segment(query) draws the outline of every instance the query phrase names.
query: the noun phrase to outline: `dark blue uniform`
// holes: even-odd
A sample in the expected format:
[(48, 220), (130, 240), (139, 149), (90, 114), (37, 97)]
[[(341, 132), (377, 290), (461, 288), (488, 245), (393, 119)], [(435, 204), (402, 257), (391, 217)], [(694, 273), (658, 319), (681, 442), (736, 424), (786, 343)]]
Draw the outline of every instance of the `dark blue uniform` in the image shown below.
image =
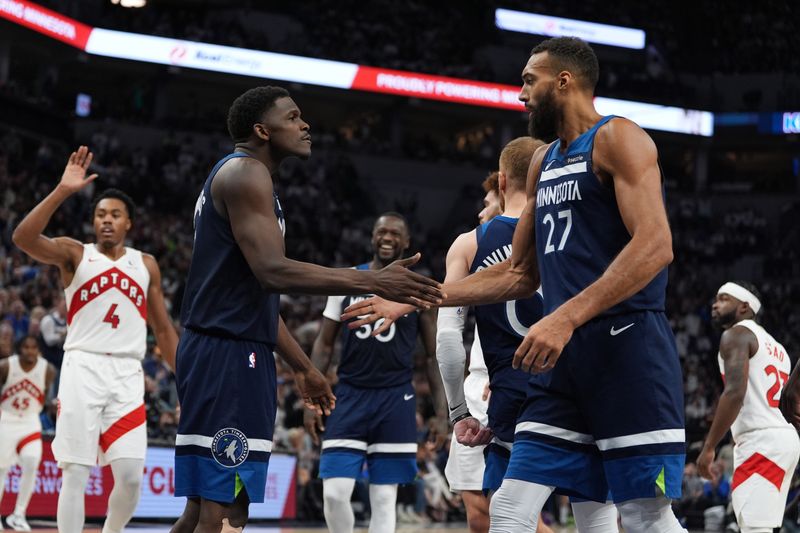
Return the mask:
[[(528, 395), (516, 429), (514, 445), (506, 477), (557, 487), (558, 492), (603, 502), (610, 491), (615, 503), (664, 494), (671, 499), (680, 497), (685, 448), (682, 376), (674, 339), (664, 312), (666, 268), (640, 291), (577, 329), (553, 370), (529, 382)], [(550, 146), (543, 161), (536, 192), (536, 246), (543, 287), (545, 313), (550, 313), (598, 279), (631, 238), (623, 223), (613, 188), (601, 182), (592, 170), (593, 141), (599, 128), (614, 117), (608, 116), (572, 142), (563, 154), (558, 141)]]
[[(196, 205), (194, 216), (195, 234), (194, 248), (181, 313), (181, 320), (185, 328), (178, 345), (176, 374), (179, 398), (182, 408), (176, 443), (176, 496), (200, 497), (221, 502), (232, 502), (243, 486), (252, 502), (263, 502), (276, 412), (276, 375), (273, 351), (277, 340), (279, 295), (263, 289), (252, 272), (234, 238), (229, 221), (216, 212), (211, 195), (211, 183), (222, 165), (232, 158), (249, 156), (234, 152), (219, 161), (208, 176)], [(274, 210), (283, 232), (283, 216), (277, 196), (274, 197)]]
[[(491, 394), (488, 407), (488, 427), (493, 430), (494, 440), (485, 448), (486, 459), (483, 486), (484, 491), (495, 491), (500, 487), (508, 464), (518, 413), (525, 399), (529, 374), (512, 368), (513, 355), (530, 326), (542, 317), (543, 310), (542, 297), (538, 292), (533, 297), (515, 301), (475, 306), (474, 311), (481, 345), (490, 380)], [(519, 219), (503, 216), (498, 216), (476, 229), (478, 247), (469, 273), (474, 273), (511, 257), (513, 235)]]
[[(320, 478), (359, 478), (365, 457), (368, 465), (370, 482), (380, 484), (398, 484), (413, 481), (416, 475), (416, 401), (412, 382), (414, 363), (413, 359), (419, 327), (418, 313), (414, 312), (394, 322), (388, 331), (373, 338), (371, 324), (352, 331), (343, 326), (342, 358), (338, 369), (339, 381), (335, 391), (337, 397), (336, 408), (327, 421), (322, 446)], [(370, 297), (366, 296), (330, 297), (323, 316), (339, 323), (344, 308), (359, 300)], [(359, 270), (368, 270), (369, 264), (356, 266)]]

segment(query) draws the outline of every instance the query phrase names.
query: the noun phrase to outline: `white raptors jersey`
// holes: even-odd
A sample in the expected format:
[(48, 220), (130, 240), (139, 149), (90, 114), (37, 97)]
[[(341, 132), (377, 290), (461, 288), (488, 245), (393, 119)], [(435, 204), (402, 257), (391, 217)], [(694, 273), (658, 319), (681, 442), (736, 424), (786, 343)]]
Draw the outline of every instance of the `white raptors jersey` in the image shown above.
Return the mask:
[[(736, 326), (746, 327), (756, 336), (758, 343), (758, 351), (749, 359), (749, 373), (746, 393), (742, 407), (731, 428), (733, 439), (737, 440), (739, 435), (754, 430), (791, 427), (785, 420), (779, 409), (779, 402), (783, 386), (789, 378), (791, 363), (784, 347), (779, 343), (757, 323), (750, 319), (737, 322)], [(722, 357), (718, 355), (719, 366), (724, 378), (724, 367)]]
[(71, 283), (65, 290), (68, 312), (67, 317), (68, 329), (64, 347), (65, 351), (76, 350), (94, 353), (143, 359), (146, 349), (147, 292), (149, 287), (150, 277), (140, 251), (125, 247), (125, 253), (115, 262), (103, 254), (92, 244), (85, 244), (83, 257), (76, 270)]
[(477, 372), (487, 376), (488, 378), (488, 371), (485, 363), (481, 344), (480, 342), (477, 325), (474, 332), (474, 337), (470, 352), (470, 358), (468, 370), (471, 373)]
[(9, 358), (9, 373), (0, 393), (0, 419), (7, 420), (36, 419), (41, 411), (45, 401), (45, 391), (47, 362), (43, 357), (39, 357), (36, 364), (30, 371), (26, 372), (21, 368), (18, 355), (14, 355)]

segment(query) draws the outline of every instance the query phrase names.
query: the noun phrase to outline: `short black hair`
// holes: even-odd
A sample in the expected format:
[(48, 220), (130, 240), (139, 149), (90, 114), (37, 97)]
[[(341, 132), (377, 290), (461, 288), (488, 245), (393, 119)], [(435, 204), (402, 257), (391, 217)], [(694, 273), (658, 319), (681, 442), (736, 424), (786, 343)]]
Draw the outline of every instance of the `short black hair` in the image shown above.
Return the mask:
[[(760, 292), (755, 285), (749, 282), (739, 280), (735, 280), (732, 282), (744, 288), (753, 294), (762, 304), (763, 309), (763, 300)], [(751, 309), (756, 316), (757, 314), (751, 307)]]
[(136, 207), (134, 202), (130, 196), (121, 190), (114, 188), (110, 188), (103, 191), (94, 198), (91, 212), (93, 216), (100, 201), (107, 198), (111, 198), (120, 200), (125, 204), (130, 220), (133, 221), (135, 217), (135, 209)]
[(227, 119), (227, 125), (230, 137), (235, 142), (242, 142), (248, 140), (253, 132), (253, 125), (261, 120), (265, 112), (272, 108), (277, 99), (290, 96), (289, 92), (284, 88), (276, 86), (262, 86), (250, 89), (236, 98), (229, 109)]
[(30, 334), (26, 334), (16, 342), (16, 354), (21, 354), (22, 346), (28, 339), (32, 339), (37, 345), (41, 352), (41, 345), (39, 344), (39, 340), (36, 335)]
[(576, 73), (586, 87), (593, 90), (597, 84), (599, 77), (599, 65), (598, 60), (592, 48), (583, 40), (573, 37), (556, 37), (544, 41), (532, 49), (531, 55), (546, 52), (554, 59), (556, 68)]
[(404, 225), (406, 229), (407, 233), (410, 233), (410, 226), (405, 216), (398, 212), (394, 211), (388, 211), (379, 215), (376, 219), (375, 225), (379, 219), (385, 217), (389, 217), (399, 219)]

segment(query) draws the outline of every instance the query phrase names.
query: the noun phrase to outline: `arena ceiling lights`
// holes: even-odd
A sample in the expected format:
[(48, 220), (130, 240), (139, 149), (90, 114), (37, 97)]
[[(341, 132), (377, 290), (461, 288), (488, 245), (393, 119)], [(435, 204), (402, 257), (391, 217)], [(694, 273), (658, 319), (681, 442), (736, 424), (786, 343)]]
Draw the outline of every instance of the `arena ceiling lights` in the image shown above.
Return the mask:
[(592, 43), (634, 49), (643, 49), (645, 45), (645, 32), (639, 29), (561, 18), (499, 8), (495, 12), (495, 23), (499, 29), (524, 33), (554, 37), (577, 37)]
[[(11, 21), (95, 55), (276, 80), (280, 80), (350, 90), (358, 90), (523, 112), (524, 108), (517, 98), (520, 87), (364, 66), (355, 64), (160, 37), (91, 27), (26, 0), (0, 0), (0, 16)], [(599, 113), (625, 116), (649, 129), (711, 137), (713, 133), (713, 114), (709, 112), (597, 97), (596, 102)]]

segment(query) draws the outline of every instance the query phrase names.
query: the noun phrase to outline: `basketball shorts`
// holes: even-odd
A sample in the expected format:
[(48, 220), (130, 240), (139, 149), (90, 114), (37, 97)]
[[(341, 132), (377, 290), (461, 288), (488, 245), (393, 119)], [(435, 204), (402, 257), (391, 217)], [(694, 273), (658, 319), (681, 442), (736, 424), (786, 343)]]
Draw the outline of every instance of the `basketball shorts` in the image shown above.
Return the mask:
[(91, 466), (98, 464), (105, 465), (116, 459), (145, 459), (147, 442), (146, 413), (144, 403), (144, 376), (141, 362), (137, 359), (111, 356), (74, 350), (65, 352), (61, 370), (58, 397), (58, 411), (55, 437), (52, 443), (53, 454), (60, 466), (66, 463), (73, 463)]
[(520, 410), (525, 401), (527, 384), (530, 375), (520, 370), (515, 370), (509, 366), (495, 373), (492, 378), (491, 394), (488, 409), (488, 427), (493, 431), (493, 440), (487, 445), (485, 453), (486, 463), (482, 489), (487, 494), (496, 491), (501, 485), (506, 472), (514, 439), (515, 429)]
[(733, 450), (734, 470), (732, 482), (732, 505), (739, 526), (776, 528), (782, 525), (785, 506), (794, 471), (800, 456), (800, 438), (793, 427), (788, 426), (784, 428), (772, 428), (748, 432), (739, 436)]
[(40, 460), (42, 454), (41, 423), (38, 416), (19, 418), (9, 414), (3, 414), (0, 418), (0, 469), (6, 469), (13, 465), (18, 464), (19, 456), (35, 457)]
[(262, 343), (211, 336), (186, 329), (181, 336), (177, 352), (176, 375), (181, 414), (176, 440), (175, 459), (176, 496), (198, 497), (222, 503), (232, 503), (243, 487), (251, 503), (264, 502), (268, 463), (272, 448), (272, 439), (276, 414), (276, 370), (272, 347)]
[(557, 492), (583, 499), (605, 502), (610, 492), (614, 502), (655, 497), (662, 494), (671, 499), (679, 499), (685, 456), (685, 439), (682, 373), (673, 336), (664, 312), (641, 311), (594, 319), (576, 330), (553, 370), (529, 381), (527, 395), (516, 428), (515, 438), (506, 477), (556, 487)]
[(410, 383), (398, 386), (378, 389), (358, 388), (341, 382), (336, 386), (337, 406), (325, 423), (320, 464), (320, 477), (324, 479), (342, 477), (356, 479), (360, 477), (365, 458), (367, 462), (370, 484), (400, 484), (412, 482), (417, 474), (416, 459), (417, 446), (416, 439), (416, 401), (414, 388)]
[[(484, 456), (484, 446), (469, 447), (458, 443), (454, 433), (451, 440), (450, 450), (444, 472), (451, 491), (478, 491), (482, 490), (485, 463)], [(464, 385), (466, 402), (470, 413), (484, 425), (488, 424), (488, 417), (486, 411), (489, 403), (481, 398), (489, 377), (483, 372), (471, 372), (465, 380)]]

